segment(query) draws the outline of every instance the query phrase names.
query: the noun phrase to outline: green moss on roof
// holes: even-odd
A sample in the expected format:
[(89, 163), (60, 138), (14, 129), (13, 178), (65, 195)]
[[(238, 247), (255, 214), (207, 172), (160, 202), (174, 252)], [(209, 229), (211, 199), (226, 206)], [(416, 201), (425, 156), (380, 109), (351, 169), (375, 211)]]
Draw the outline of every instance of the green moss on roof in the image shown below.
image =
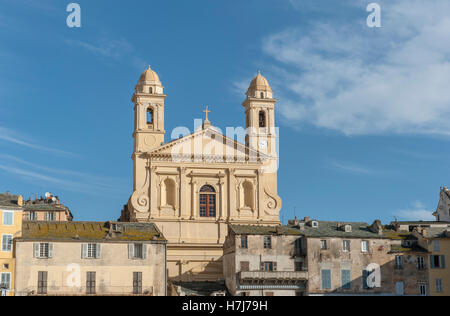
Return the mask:
[(390, 253), (407, 253), (414, 252), (427, 253), (427, 250), (424, 249), (418, 246), (411, 247), (407, 247), (401, 246), (391, 245), (391, 249)]
[(113, 231), (109, 229), (109, 222), (24, 222), (22, 230), (22, 240), (63, 240), (61, 241), (75, 240), (100, 241), (98, 240), (109, 241), (156, 241), (154, 240), (165, 241), (164, 237), (154, 224), (150, 223), (113, 223), (117, 226), (117, 230)]

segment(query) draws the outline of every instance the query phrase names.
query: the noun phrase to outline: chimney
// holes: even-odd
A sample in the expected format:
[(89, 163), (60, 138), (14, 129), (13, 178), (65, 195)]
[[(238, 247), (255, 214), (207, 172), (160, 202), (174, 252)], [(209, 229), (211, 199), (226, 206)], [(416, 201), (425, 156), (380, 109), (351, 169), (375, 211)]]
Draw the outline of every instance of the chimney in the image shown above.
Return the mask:
[(304, 222), (309, 222), (310, 221), (310, 217), (309, 216), (304, 218)]
[(371, 226), (369, 228), (373, 233), (377, 233), (378, 235), (382, 235), (383, 231), (383, 227), (380, 220), (375, 220)]
[(24, 196), (20, 195), (19, 194), (17, 202), (18, 206), (23, 206), (23, 197)]
[(281, 226), (277, 226), (276, 229), (276, 234), (279, 235), (283, 235), (283, 231)]

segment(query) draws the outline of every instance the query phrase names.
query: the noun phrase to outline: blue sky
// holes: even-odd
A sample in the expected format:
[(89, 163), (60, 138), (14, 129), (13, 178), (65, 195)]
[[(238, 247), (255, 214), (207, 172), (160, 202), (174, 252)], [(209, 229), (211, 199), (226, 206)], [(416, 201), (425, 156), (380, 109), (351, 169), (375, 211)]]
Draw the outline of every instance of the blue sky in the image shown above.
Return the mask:
[(421, 0), (377, 1), (382, 9), (382, 28), (368, 28), (366, 7), (371, 1), (282, 0), (172, 1), (78, 1), (82, 11), (82, 28), (67, 28), (66, 23), (68, 1), (3, 0), (0, 4), (0, 170), (0, 190), (23, 194), (26, 198), (49, 191), (57, 195), (71, 208), (76, 220), (115, 220), (132, 192), (132, 150), (133, 106), (130, 100), (138, 77), (149, 63), (158, 72), (168, 95), (166, 102), (166, 141), (170, 141), (170, 132), (177, 126), (193, 127), (193, 119), (202, 117), (204, 105), (210, 105), (212, 123), (224, 130), (228, 126), (244, 125), (243, 99), (246, 89), (259, 68), (268, 79), (277, 96), (277, 124), (280, 129), (279, 193), (283, 200), (282, 219), (294, 217), (309, 216), (323, 220), (390, 221), (394, 219), (428, 219), (437, 206), (439, 188), (449, 182), (450, 95), (448, 89), (450, 79), (450, 4), (445, 0)]

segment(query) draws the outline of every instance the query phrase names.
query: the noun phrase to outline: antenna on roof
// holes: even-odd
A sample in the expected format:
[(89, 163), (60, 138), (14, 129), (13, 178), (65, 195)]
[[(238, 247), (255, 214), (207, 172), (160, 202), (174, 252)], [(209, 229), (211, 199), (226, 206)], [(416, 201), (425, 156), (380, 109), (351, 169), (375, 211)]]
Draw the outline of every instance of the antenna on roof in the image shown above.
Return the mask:
[(297, 219), (296, 214), (296, 207), (294, 207), (294, 219)]

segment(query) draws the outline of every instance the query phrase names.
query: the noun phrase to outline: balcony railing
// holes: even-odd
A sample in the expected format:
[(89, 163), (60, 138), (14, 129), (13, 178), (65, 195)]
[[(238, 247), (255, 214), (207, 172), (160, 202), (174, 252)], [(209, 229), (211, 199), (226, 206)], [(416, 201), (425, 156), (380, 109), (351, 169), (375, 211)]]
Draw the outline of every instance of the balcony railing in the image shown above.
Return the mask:
[(302, 281), (308, 279), (308, 271), (272, 271), (268, 272), (264, 271), (254, 271), (252, 272), (240, 272), (240, 280), (245, 281), (255, 280), (259, 280), (263, 281), (266, 280), (289, 281)]

